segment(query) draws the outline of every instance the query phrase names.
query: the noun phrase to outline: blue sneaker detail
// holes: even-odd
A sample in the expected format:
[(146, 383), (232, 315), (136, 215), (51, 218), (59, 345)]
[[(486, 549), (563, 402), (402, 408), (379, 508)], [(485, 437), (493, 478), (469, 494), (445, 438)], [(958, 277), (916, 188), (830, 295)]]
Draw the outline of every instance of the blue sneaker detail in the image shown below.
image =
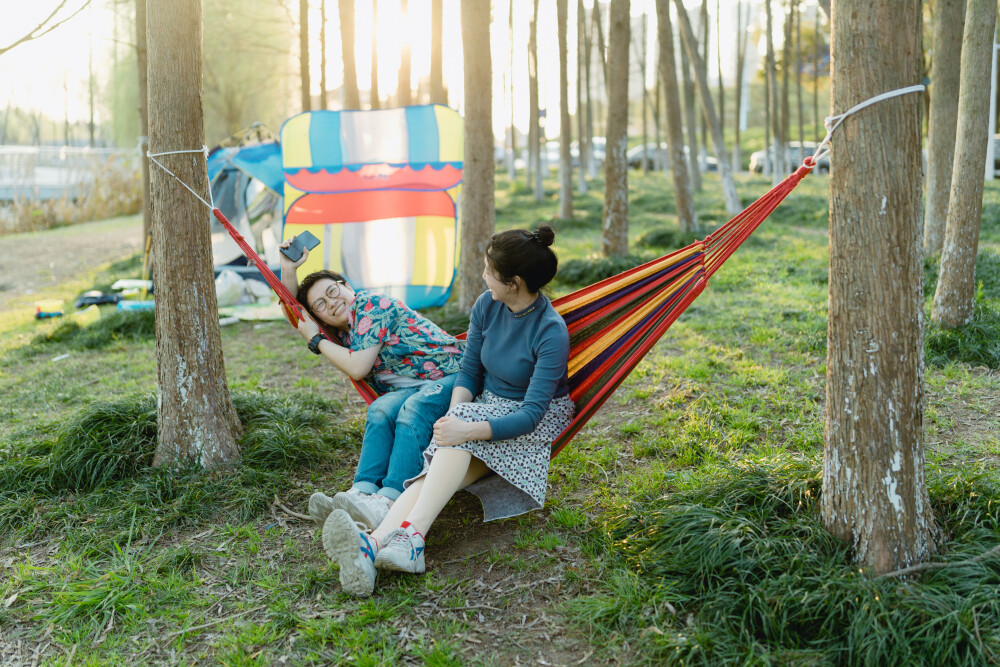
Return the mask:
[(335, 509), (329, 515), (324, 524), (322, 537), (325, 553), (340, 565), (340, 581), (344, 590), (351, 595), (357, 597), (366, 597), (372, 594), (376, 578), (375, 562), (377, 551), (374, 541), (367, 534), (360, 530), (354, 520), (343, 509)]

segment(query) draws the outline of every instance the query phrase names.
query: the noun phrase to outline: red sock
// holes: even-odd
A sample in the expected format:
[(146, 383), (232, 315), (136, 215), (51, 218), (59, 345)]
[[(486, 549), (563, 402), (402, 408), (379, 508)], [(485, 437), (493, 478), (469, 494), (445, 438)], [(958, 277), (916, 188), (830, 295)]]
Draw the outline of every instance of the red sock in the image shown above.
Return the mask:
[[(401, 525), (401, 529), (402, 527), (405, 531), (406, 528), (411, 528), (412, 524), (408, 521), (403, 521)], [(423, 538), (422, 534), (414, 529), (413, 532), (414, 534), (420, 536), (422, 540)]]

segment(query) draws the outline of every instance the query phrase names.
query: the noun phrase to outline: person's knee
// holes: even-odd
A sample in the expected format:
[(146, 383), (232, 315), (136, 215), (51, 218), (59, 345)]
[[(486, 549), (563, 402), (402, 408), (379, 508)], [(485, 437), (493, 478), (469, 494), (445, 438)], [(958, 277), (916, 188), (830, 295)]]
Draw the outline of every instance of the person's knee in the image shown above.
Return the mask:
[(395, 420), (397, 409), (395, 405), (388, 402), (376, 401), (369, 406), (366, 417), (368, 422), (381, 423), (391, 423)]

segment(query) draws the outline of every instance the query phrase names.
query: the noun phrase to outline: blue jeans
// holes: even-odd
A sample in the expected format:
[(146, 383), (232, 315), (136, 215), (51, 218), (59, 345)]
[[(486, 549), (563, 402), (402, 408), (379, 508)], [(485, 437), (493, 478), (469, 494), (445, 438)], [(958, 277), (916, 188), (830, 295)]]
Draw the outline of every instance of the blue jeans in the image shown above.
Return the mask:
[(447, 413), (457, 374), (453, 374), (436, 381), (426, 383), (418, 387), (402, 388), (386, 393), (369, 405), (359, 463), (353, 486), (361, 492), (382, 495), (394, 500), (402, 493), (404, 481), (418, 475), (423, 467), (423, 453), (431, 440), (433, 423)]

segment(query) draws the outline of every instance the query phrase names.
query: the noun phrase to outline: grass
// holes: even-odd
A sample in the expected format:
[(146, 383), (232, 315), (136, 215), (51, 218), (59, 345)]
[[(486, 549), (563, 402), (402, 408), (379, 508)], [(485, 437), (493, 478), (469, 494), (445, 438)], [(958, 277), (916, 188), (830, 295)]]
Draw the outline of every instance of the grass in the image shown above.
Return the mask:
[[(445, 665), (531, 662), (599, 664), (986, 664), (1000, 657), (996, 558), (926, 573), (916, 580), (888, 582), (854, 570), (850, 550), (827, 535), (817, 515), (825, 394), (828, 178), (806, 179), (746, 243), (577, 437), (552, 463), (545, 511), (483, 525), (477, 501), (459, 494), (429, 534), (427, 576), (382, 575), (376, 597), (358, 601), (344, 596), (313, 525), (282, 510), (305, 512), (310, 493), (348, 487), (361, 443), (364, 408), (347, 382), (303, 348), (300, 337), (284, 323), (242, 323), (221, 329), (227, 379), (245, 429), (241, 463), (224, 472), (150, 469), (155, 437), (156, 348), (147, 320), (107, 314), (94, 326), (81, 328), (0, 314), (0, 625), (0, 660), (29, 661), (35, 647), (47, 663), (94, 664), (381, 664), (399, 662)], [(935, 515), (948, 536), (936, 559), (959, 563), (1000, 540), (995, 466), (1000, 447), (1000, 377), (965, 352), (990, 350), (1000, 298), (994, 258), (1000, 255), (1000, 188), (988, 183), (980, 244), (978, 318), (965, 330), (927, 333), (926, 429), (929, 489)], [(593, 181), (569, 219), (557, 219), (557, 183), (547, 180), (545, 200), (499, 176), (496, 217), (499, 229), (552, 223), (562, 268), (552, 292), (555, 297), (621, 268), (597, 259), (604, 184)], [(678, 233), (669, 179), (631, 172), (629, 246), (635, 263), (689, 244), (691, 237)], [(63, 289), (64, 300), (136, 273), (137, 258), (94, 269)], [(695, 198), (703, 235), (726, 220), (715, 176)], [(465, 330), (468, 320), (449, 305), (428, 314), (451, 332)], [(741, 175), (737, 184), (746, 202), (770, 187), (762, 177)], [(925, 273), (931, 285), (938, 268), (930, 261)]]

